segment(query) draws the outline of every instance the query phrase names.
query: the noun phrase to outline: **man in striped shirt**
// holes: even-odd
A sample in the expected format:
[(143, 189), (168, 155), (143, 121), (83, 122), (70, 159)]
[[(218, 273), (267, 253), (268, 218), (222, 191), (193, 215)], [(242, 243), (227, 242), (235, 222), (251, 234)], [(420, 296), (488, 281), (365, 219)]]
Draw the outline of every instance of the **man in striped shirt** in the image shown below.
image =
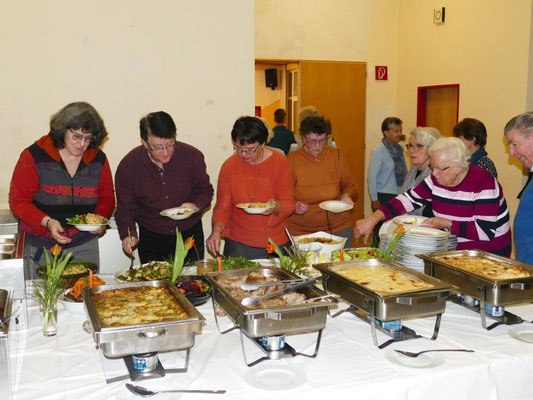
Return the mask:
[(469, 163), (470, 154), (463, 142), (456, 138), (440, 138), (432, 145), (429, 151), (432, 174), (417, 186), (399, 195), (384, 205), (380, 206), (375, 212), (366, 218), (356, 222), (354, 233), (356, 238), (363, 236), (368, 237), (377, 223), (383, 220), (387, 220), (430, 203), (435, 217), (424, 221), (421, 226), (439, 229), (448, 229), (450, 233), (456, 235), (458, 240), (457, 249), (478, 249), (509, 257), (511, 253), (511, 235), (508, 210), (501, 186), (489, 172)]

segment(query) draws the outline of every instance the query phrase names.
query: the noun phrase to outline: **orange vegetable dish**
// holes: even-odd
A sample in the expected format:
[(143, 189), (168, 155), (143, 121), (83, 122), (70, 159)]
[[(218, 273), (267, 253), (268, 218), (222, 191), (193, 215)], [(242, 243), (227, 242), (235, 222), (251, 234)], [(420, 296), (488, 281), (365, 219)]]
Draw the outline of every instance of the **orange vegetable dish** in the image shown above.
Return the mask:
[[(83, 277), (79, 279), (78, 280), (70, 291), (69, 294), (73, 296), (74, 298), (79, 299), (81, 295), (81, 291), (83, 286), (89, 286), (89, 277), (87, 276), (88, 277)], [(105, 282), (97, 276), (93, 274), (92, 281), (93, 281), (92, 285), (94, 286), (101, 285), (105, 284)]]

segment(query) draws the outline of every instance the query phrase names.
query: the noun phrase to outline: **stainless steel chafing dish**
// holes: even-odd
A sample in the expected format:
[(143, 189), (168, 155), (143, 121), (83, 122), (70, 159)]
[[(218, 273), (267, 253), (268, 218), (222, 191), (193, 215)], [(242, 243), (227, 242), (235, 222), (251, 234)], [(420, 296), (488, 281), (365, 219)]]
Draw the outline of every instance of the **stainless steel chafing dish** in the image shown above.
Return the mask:
[[(93, 329), (93, 337), (97, 348), (101, 348), (104, 355), (109, 358), (123, 357), (130, 355), (154, 352), (190, 349), (194, 343), (194, 335), (201, 332), (203, 322), (205, 319), (189, 301), (168, 281), (150, 281), (122, 284), (83, 287), (82, 292), (86, 309)], [(184, 319), (143, 324), (106, 327), (102, 326), (94, 305), (91, 295), (108, 290), (141, 286), (167, 287), (178, 302), (186, 312), (188, 317)]]
[[(445, 310), (446, 300), (450, 291), (454, 289), (453, 285), (428, 276), (416, 271), (383, 259), (377, 258), (318, 264), (313, 266), (322, 272), (323, 284), (326, 291), (336, 293), (353, 306), (345, 310), (340, 311), (336, 316), (343, 312), (348, 311), (370, 323), (375, 345), (382, 348), (394, 341), (399, 341), (419, 337), (411, 330), (404, 326), (400, 332), (392, 333), (377, 326), (375, 319), (382, 321), (401, 320), (407, 318), (417, 318), (431, 316), (437, 316), (435, 327), (432, 339), (436, 339), (440, 323), (441, 315)], [(392, 293), (380, 293), (340, 275), (337, 271), (342, 268), (356, 268), (366, 266), (372, 266), (389, 268), (400, 272), (416, 280), (431, 284), (432, 288), (410, 291), (400, 291)], [(393, 339), (381, 345), (377, 345), (376, 328), (392, 336)]]
[[(458, 251), (450, 251), (421, 254), (417, 255), (424, 260), (426, 274), (450, 283), (458, 287), (460, 292), (471, 296), (479, 300), (480, 304), (479, 309), (482, 321), (482, 326), (486, 329), (485, 310), (485, 304), (498, 307), (514, 304), (533, 301), (533, 266), (504, 257), (478, 250), (462, 250)], [(528, 272), (531, 276), (506, 279), (494, 279), (465, 270), (447, 263), (443, 257), (479, 257), (510, 266), (518, 267)], [(522, 322), (520, 318), (507, 312), (500, 322), (510, 324)], [(497, 325), (490, 326), (489, 329)]]
[[(272, 358), (282, 358), (279, 354), (275, 357), (273, 354), (250, 363), (247, 362), (242, 338), (243, 334), (256, 341), (260, 338), (273, 336), (319, 332), (314, 355), (299, 354), (287, 345), (284, 349), (285, 356), (303, 355), (313, 357), (317, 354), (320, 342), (321, 332), (325, 326), (329, 308), (337, 303), (336, 299), (324, 299), (318, 302), (291, 305), (282, 307), (249, 309), (245, 307), (228, 293), (222, 285), (217, 282), (221, 276), (234, 277), (242, 277), (252, 272), (260, 273), (267, 277), (276, 277), (280, 280), (299, 279), (297, 275), (286, 270), (274, 267), (263, 267), (265, 268), (231, 270), (211, 272), (206, 275), (213, 287), (212, 296), (216, 322), (219, 331), (223, 334), (235, 329), (240, 329), (241, 335), (241, 342), (246, 364), (251, 366), (265, 359)], [(225, 331), (221, 331), (217, 315), (217, 303), (233, 323), (233, 327)], [(298, 292), (305, 294), (308, 299), (326, 295), (323, 291), (313, 286), (308, 286)]]

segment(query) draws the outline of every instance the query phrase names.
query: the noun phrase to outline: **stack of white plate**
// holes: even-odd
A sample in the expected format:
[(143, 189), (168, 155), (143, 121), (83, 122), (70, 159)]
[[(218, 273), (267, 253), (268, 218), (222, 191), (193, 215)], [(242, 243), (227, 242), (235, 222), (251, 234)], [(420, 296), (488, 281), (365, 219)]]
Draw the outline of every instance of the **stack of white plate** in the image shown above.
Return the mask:
[[(448, 246), (456, 246), (456, 240), (450, 239), (448, 232), (436, 229), (416, 226), (407, 229), (406, 233), (402, 237), (392, 253), (395, 261), (396, 262), (422, 272), (424, 271), (424, 261), (416, 256), (417, 254), (451, 250)], [(380, 237), (380, 250), (386, 251), (390, 242), (392, 235), (384, 235)]]

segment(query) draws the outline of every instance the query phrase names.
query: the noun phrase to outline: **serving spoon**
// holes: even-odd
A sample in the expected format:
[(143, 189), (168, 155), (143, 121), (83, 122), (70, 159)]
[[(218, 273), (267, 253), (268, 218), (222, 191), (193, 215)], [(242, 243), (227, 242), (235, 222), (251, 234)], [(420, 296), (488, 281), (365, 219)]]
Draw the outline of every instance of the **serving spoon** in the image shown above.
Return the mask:
[(227, 390), (208, 390), (186, 389), (167, 390), (153, 391), (146, 388), (128, 383), (126, 383), (126, 388), (133, 393), (139, 396), (146, 397), (150, 397), (159, 393), (193, 393), (216, 394), (224, 394)]
[(402, 350), (395, 350), (397, 349), (393, 350), (403, 355), (408, 357), (415, 358), (424, 353), (431, 352), (475, 352), (474, 350), (468, 349), (444, 349), (426, 350), (418, 352), (410, 352)]
[(254, 306), (258, 304), (262, 301), (271, 298), (287, 293), (298, 290), (316, 283), (316, 279), (309, 279), (311, 280), (306, 280), (294, 286), (291, 286), (287, 288), (277, 291), (261, 296), (250, 296), (246, 297), (241, 300), (241, 304), (246, 307)]

